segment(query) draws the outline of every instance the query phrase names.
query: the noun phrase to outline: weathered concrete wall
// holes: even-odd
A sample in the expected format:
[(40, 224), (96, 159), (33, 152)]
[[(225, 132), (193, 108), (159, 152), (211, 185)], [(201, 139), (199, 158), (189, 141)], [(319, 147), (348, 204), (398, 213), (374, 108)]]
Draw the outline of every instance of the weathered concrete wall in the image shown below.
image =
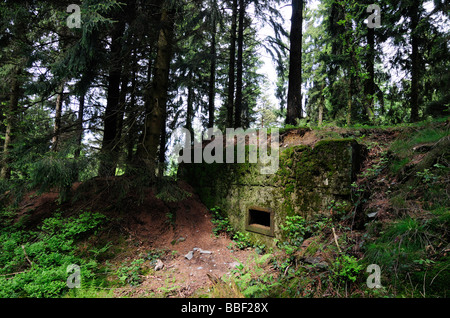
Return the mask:
[(354, 180), (359, 167), (360, 155), (360, 146), (354, 139), (336, 139), (334, 140), (323, 140), (316, 143), (314, 147), (300, 145), (281, 150), (279, 168), (275, 174), (265, 175), (260, 173), (261, 164), (257, 163), (231, 164), (206, 163), (196, 164), (183, 164), (180, 168), (180, 177), (188, 182), (195, 188), (205, 205), (209, 208), (219, 206), (227, 213), (231, 223), (238, 231), (246, 231), (246, 225), (249, 207), (260, 207), (273, 210), (273, 229), (274, 237), (251, 232), (251, 237), (255, 242), (273, 246), (273, 238), (282, 239), (283, 234), (280, 227), (287, 215), (301, 215), (307, 219), (329, 213), (329, 206), (332, 201), (344, 201), (350, 199), (351, 184)]

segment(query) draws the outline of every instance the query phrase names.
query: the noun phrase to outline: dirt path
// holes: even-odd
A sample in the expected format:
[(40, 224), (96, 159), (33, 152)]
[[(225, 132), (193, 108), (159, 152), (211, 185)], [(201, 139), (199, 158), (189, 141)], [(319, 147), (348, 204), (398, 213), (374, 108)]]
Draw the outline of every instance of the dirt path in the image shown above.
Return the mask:
[(161, 259), (164, 266), (161, 270), (156, 271), (152, 268), (149, 273), (143, 277), (143, 281), (138, 287), (132, 287), (120, 288), (115, 291), (115, 296), (122, 297), (175, 297), (179, 298), (204, 295), (208, 293), (212, 283), (209, 276), (216, 277), (222, 277), (228, 274), (237, 264), (241, 263), (245, 264), (252, 261), (254, 253), (252, 250), (242, 250), (234, 251), (228, 248), (230, 240), (222, 237), (213, 242), (204, 242), (201, 252), (198, 249), (193, 252), (193, 256), (189, 261), (182, 252), (173, 257), (170, 255)]
[[(143, 210), (135, 216), (135, 222), (129, 224), (130, 230), (141, 243), (143, 249), (166, 250), (167, 254), (161, 260), (164, 267), (157, 271), (150, 270), (151, 274), (144, 277), (144, 281), (138, 288), (121, 290), (118, 294), (134, 297), (150, 296), (157, 297), (188, 297), (201, 290), (207, 290), (212, 283), (208, 276), (222, 277), (231, 271), (237, 264), (250, 262), (255, 254), (253, 249), (241, 250), (229, 248), (234, 243), (228, 237), (221, 235), (217, 237), (213, 233), (213, 225), (211, 221), (211, 214), (193, 192), (192, 196), (180, 202), (170, 205), (166, 204), (174, 215), (174, 222), (169, 224), (154, 213), (155, 204), (146, 206), (153, 211)], [(187, 185), (183, 185), (186, 190), (190, 190)]]

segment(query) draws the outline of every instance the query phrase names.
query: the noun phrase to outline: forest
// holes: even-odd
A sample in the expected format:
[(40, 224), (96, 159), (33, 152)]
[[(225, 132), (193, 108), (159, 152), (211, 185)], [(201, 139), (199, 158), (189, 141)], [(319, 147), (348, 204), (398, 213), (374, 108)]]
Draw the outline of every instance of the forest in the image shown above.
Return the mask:
[[(450, 52), (450, 4), (444, 0), (357, 1), (353, 0), (72, 0), (4, 0), (0, 2), (0, 297), (352, 297), (448, 297), (450, 258), (448, 176), (449, 166)], [(331, 202), (332, 217), (313, 221), (292, 215), (282, 227), (287, 238), (275, 249), (247, 242), (245, 234), (232, 228), (220, 207), (204, 207), (190, 186), (180, 182), (176, 158), (172, 153), (171, 137), (176, 128), (184, 128), (198, 136), (209, 128), (278, 129), (283, 133), (309, 131), (316, 138), (353, 138), (366, 147), (366, 159), (352, 186), (352, 198), (344, 204)], [(160, 264), (173, 271), (184, 259), (181, 251), (186, 239), (176, 225), (205, 212), (212, 222), (199, 225), (206, 236), (198, 236), (193, 255), (211, 256), (201, 242), (235, 246), (226, 250), (242, 260), (251, 256), (252, 262), (231, 266), (235, 276), (203, 275), (205, 281), (190, 284), (186, 277), (154, 269)], [(392, 275), (384, 288), (363, 290), (366, 265), (380, 263), (383, 272)], [(82, 288), (70, 288), (67, 280), (69, 264), (77, 264), (83, 269)], [(165, 230), (157, 233), (171, 244), (156, 248), (156, 242), (143, 243), (146, 231), (155, 232), (163, 225)], [(305, 242), (322, 252), (321, 259), (304, 254)], [(184, 220), (182, 211), (187, 205), (193, 214)], [(357, 213), (373, 214), (379, 216), (359, 219)]]

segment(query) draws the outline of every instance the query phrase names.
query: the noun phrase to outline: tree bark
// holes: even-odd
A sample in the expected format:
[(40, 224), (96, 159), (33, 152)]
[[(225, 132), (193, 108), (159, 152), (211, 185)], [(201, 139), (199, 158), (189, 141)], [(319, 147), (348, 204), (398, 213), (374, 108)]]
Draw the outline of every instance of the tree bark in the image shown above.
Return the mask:
[(412, 48), (411, 57), (411, 90), (410, 94), (411, 122), (415, 122), (419, 121), (419, 113), (418, 115), (419, 103), (418, 85), (419, 77), (419, 65), (420, 61), (419, 50), (419, 43), (418, 32), (417, 28), (419, 23), (419, 4), (416, 0), (410, 8), (411, 12), (411, 44)]
[(324, 83), (322, 86), (322, 89), (320, 95), (319, 107), (318, 114), (318, 126), (321, 127), (323, 123), (323, 113), (324, 109), (325, 97), (323, 92), (325, 87)]
[(77, 146), (75, 151), (74, 156), (76, 159), (80, 157), (82, 145), (83, 131), (83, 121), (85, 102), (85, 92), (84, 92), (80, 94), (79, 99), (78, 119), (77, 120)]
[[(136, 51), (134, 50), (132, 61), (131, 87), (130, 90), (130, 102), (126, 106), (126, 114), (128, 130), (126, 145), (127, 153), (126, 161), (127, 163), (127, 167), (132, 165), (133, 160), (135, 143), (137, 136), (138, 131), (137, 128), (135, 112), (134, 111), (136, 103), (137, 78), (138, 67), (137, 62)], [(151, 67), (149, 67), (148, 72), (151, 72)], [(150, 66), (152, 61), (149, 61)]]
[(63, 98), (65, 82), (64, 80), (60, 85), (58, 89), (56, 101), (55, 114), (54, 128), (54, 132), (52, 140), (52, 151), (56, 152), (58, 149), (60, 136), (61, 126), (62, 107), (63, 105)]
[(129, 94), (128, 88), (128, 84), (130, 80), (130, 75), (127, 71), (126, 73), (122, 74), (121, 85), (119, 100), (118, 106), (117, 123), (116, 133), (115, 140), (116, 149), (120, 148), (122, 144), (121, 139), (122, 141), (122, 132), (124, 123), (124, 119), (126, 104), (126, 99), (128, 92)]
[(232, 9), (231, 39), (230, 48), (229, 68), (228, 77), (228, 83), (227, 116), (226, 126), (230, 128), (233, 127), (234, 103), (235, 81), (235, 69), (236, 47), (236, 42), (237, 20), (237, 0), (233, 0)]
[(237, 43), (238, 47), (237, 58), (236, 90), (235, 110), (234, 117), (234, 128), (238, 128), (242, 126), (242, 111), (243, 89), (243, 56), (244, 34), (244, 27), (245, 5), (244, 0), (239, 0), (239, 19), (238, 36)]
[(165, 168), (165, 163), (166, 155), (165, 157), (166, 148), (167, 136), (166, 125), (167, 117), (167, 113), (165, 113), (161, 129), (160, 140), (158, 156), (159, 157), (158, 162), (159, 163), (158, 168), (158, 176), (162, 178)]
[(213, 13), (212, 22), (211, 42), (210, 55), (211, 63), (210, 67), (209, 82), (209, 96), (208, 109), (209, 117), (208, 128), (212, 128), (214, 125), (215, 116), (214, 118), (215, 104), (215, 86), (216, 78), (215, 80), (216, 74), (216, 42), (217, 22), (215, 17), (215, 13)]
[(11, 171), (10, 164), (11, 160), (10, 155), (10, 149), (16, 130), (17, 121), (18, 105), (20, 94), (20, 83), (19, 79), (20, 75), (20, 71), (16, 71), (12, 79), (11, 84), (11, 91), (9, 100), (8, 107), (5, 118), (6, 126), (5, 137), (3, 145), (3, 160), (0, 173), (0, 179), (9, 179), (11, 175)]
[(139, 145), (137, 155), (140, 160), (143, 160), (150, 169), (154, 169), (157, 157), (157, 150), (160, 143), (161, 132), (166, 116), (166, 110), (167, 94), (169, 83), (170, 64), (172, 53), (172, 48), (174, 21), (174, 12), (167, 9), (163, 8), (161, 16), (161, 29), (159, 33), (157, 54), (155, 62), (155, 70), (153, 79), (148, 98), (145, 101), (146, 116), (144, 128), (144, 137), (142, 141)]
[(374, 67), (375, 53), (375, 28), (367, 28), (367, 40), (368, 50), (367, 57), (366, 61), (367, 69), (369, 76), (365, 83), (365, 95), (367, 99), (366, 104), (366, 112), (370, 122), (373, 122), (374, 116), (374, 106), (375, 84), (375, 71)]
[(346, 32), (347, 37), (346, 42), (351, 44), (350, 45), (349, 49), (350, 65), (347, 75), (349, 83), (348, 90), (347, 113), (347, 126), (351, 126), (353, 116), (352, 111), (353, 113), (353, 95), (355, 91), (355, 87), (357, 87), (357, 78), (355, 74), (358, 69), (358, 63), (356, 59), (356, 55), (354, 47), (352, 44), (352, 40), (353, 36), (351, 32)]
[(104, 130), (101, 153), (102, 155), (100, 159), (99, 175), (104, 177), (109, 176), (114, 176), (116, 168), (116, 149), (115, 141), (116, 141), (119, 106), (120, 89), (122, 68), (121, 49), (122, 51), (121, 40), (124, 30), (124, 22), (118, 22), (113, 31), (111, 36), (110, 63), (107, 94), (107, 103), (104, 118)]
[(351, 74), (346, 75), (348, 76), (349, 85), (348, 92), (347, 111), (347, 117), (346, 122), (347, 126), (349, 126), (351, 125), (352, 117), (352, 97), (353, 93), (352, 89), (353, 85), (353, 79)]
[(296, 125), (296, 120), (302, 118), (302, 101), (301, 96), (302, 74), (302, 35), (303, 13), (303, 0), (292, 0), (292, 16), (291, 21), (290, 44), (289, 78), (288, 89), (287, 105), (286, 124)]
[(189, 84), (188, 89), (187, 103), (186, 120), (186, 129), (190, 132), (191, 136), (194, 136), (194, 133), (192, 124), (194, 116), (193, 103), (194, 94), (193, 85), (192, 83), (194, 82), (192, 77), (192, 73), (190, 70), (188, 73), (188, 80)]

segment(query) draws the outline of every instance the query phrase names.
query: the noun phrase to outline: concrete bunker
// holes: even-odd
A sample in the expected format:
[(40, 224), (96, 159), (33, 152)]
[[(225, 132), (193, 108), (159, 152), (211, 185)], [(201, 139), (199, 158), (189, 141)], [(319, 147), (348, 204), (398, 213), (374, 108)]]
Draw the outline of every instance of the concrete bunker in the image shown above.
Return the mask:
[(220, 207), (227, 215), (231, 223), (236, 230), (248, 233), (253, 242), (272, 247), (275, 243), (275, 238), (282, 241), (284, 234), (280, 226), (284, 223), (287, 216), (299, 215), (307, 219), (313, 219), (318, 216), (330, 214), (330, 205), (351, 200), (351, 184), (355, 181), (362, 159), (362, 147), (353, 139), (347, 138), (318, 140), (314, 145), (280, 146), (279, 169), (273, 174), (261, 174), (261, 163), (244, 163), (240, 164), (222, 163), (197, 163), (181, 164), (179, 170), (179, 178), (185, 180), (195, 189), (203, 203), (209, 208)]

